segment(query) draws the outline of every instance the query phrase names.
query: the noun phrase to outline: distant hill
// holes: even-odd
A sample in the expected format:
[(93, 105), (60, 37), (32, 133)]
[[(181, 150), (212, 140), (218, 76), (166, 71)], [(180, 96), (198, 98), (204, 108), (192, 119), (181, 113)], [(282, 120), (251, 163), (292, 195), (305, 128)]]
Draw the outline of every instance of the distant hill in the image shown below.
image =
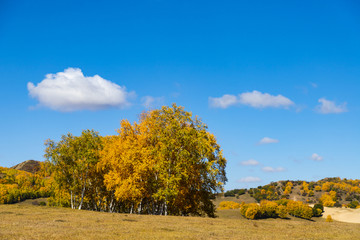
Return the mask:
[(13, 169), (20, 170), (32, 173), (34, 173), (40, 170), (40, 161), (32, 160), (28, 160), (11, 167)]
[(360, 180), (345, 179), (337, 178), (326, 178), (315, 182), (297, 181), (289, 181), (291, 180), (274, 182), (267, 185), (256, 187), (258, 188), (242, 189), (236, 189), (225, 192), (222, 196), (218, 196), (218, 198), (222, 197), (223, 200), (228, 199), (236, 199), (236, 202), (240, 202), (244, 201), (246, 203), (255, 201), (259, 202), (262, 200), (277, 200), (285, 198), (293, 200), (303, 201), (303, 202), (312, 204), (322, 202), (324, 206), (335, 207), (340, 207), (343, 205), (347, 205), (350, 207), (360, 207)]

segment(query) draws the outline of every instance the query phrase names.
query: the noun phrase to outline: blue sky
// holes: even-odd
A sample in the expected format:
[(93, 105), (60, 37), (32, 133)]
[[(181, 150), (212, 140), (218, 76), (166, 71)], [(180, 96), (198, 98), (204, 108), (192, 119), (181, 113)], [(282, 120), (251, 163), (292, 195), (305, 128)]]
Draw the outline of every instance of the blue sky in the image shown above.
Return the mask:
[(145, 109), (175, 103), (201, 117), (218, 140), (228, 161), (227, 170), (228, 182), (225, 189), (259, 186), (278, 180), (316, 180), (326, 177), (359, 178), (360, 134), (360, 4), (355, 1), (160, 1), (4, 1), (0, 2), (0, 110), (1, 114), (0, 165), (9, 167), (27, 159), (43, 160), (45, 138), (57, 139), (68, 132), (79, 134), (82, 129), (95, 129), (103, 135), (115, 134), (121, 119), (137, 120), (138, 114)]

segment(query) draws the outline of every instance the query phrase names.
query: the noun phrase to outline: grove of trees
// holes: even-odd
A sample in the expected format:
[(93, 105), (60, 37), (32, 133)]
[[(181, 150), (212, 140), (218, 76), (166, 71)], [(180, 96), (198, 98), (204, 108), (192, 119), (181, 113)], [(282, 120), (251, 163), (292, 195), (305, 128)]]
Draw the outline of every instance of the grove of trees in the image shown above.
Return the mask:
[(54, 179), (54, 194), (50, 201), (52, 205), (68, 206), (74, 208), (100, 211), (154, 214), (161, 215), (203, 215), (214, 216), (215, 208), (211, 200), (215, 194), (223, 190), (223, 185), (227, 181), (225, 173), (226, 160), (223, 155), (214, 135), (207, 131), (207, 126), (198, 118), (175, 104), (169, 107), (143, 112), (140, 116), (139, 121), (132, 124), (126, 120), (122, 120), (118, 135), (102, 137), (96, 132), (92, 130), (84, 130), (80, 136), (64, 135), (58, 143), (49, 139), (46, 143), (46, 158), (51, 163)]
[(0, 204), (7, 204), (16, 203), (27, 199), (31, 199), (43, 197), (49, 197), (52, 193), (52, 180), (46, 176), (46, 172), (45, 167), (43, 162), (41, 165), (41, 170), (35, 174), (19, 170), (12, 169), (0, 167)]

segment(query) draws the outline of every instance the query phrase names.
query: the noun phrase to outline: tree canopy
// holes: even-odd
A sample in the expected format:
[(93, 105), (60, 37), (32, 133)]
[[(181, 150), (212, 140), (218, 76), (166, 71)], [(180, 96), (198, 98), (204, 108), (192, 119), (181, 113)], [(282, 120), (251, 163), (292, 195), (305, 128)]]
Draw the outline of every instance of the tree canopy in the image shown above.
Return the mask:
[(165, 106), (160, 109), (144, 112), (139, 116), (139, 121), (132, 124), (126, 120), (122, 120), (118, 134), (113, 136), (101, 137), (96, 132), (88, 130), (82, 132), (82, 136), (76, 137), (71, 134), (64, 135), (59, 143), (49, 140), (46, 144), (46, 157), (53, 164), (58, 196), (70, 200), (70, 204), (73, 208), (115, 212), (141, 213), (167, 215), (203, 215), (214, 216), (215, 208), (211, 200), (214, 194), (223, 190), (223, 185), (227, 181), (225, 173), (226, 160), (223, 156), (220, 146), (217, 144), (215, 136), (207, 131), (207, 126), (198, 117), (194, 117), (182, 107), (174, 104), (170, 107)]

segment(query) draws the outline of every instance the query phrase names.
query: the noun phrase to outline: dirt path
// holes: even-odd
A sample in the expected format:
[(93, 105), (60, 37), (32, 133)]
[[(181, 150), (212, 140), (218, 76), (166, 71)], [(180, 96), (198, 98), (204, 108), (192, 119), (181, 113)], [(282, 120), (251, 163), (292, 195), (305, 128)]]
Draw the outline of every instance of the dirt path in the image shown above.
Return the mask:
[(352, 223), (360, 223), (360, 209), (339, 208), (332, 208), (324, 207), (324, 211), (323, 216), (325, 218), (329, 215), (331, 215), (332, 219), (343, 222)]

